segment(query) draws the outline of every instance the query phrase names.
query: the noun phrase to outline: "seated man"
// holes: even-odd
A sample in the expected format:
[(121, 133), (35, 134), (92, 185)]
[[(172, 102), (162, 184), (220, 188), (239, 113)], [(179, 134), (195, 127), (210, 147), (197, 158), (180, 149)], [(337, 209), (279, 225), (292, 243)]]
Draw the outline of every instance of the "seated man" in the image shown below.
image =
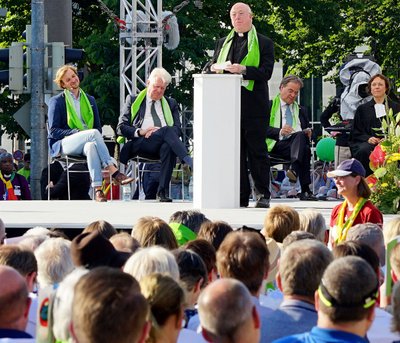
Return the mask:
[(172, 174), (176, 161), (177, 156), (192, 168), (192, 159), (188, 154), (187, 150), (180, 138), (181, 134), (181, 125), (179, 117), (179, 111), (177, 102), (173, 99), (164, 97), (164, 93), (171, 80), (171, 76), (164, 68), (155, 68), (151, 73), (147, 82), (147, 87), (135, 97), (128, 95), (120, 116), (117, 128), (118, 134), (128, 139), (128, 142), (123, 146), (120, 156), (120, 161), (126, 165), (129, 159), (137, 155), (161, 160), (161, 167), (157, 197), (162, 202), (169, 202), (173, 201), (167, 195)]
[(271, 103), (270, 122), (267, 131), (267, 140), (268, 152), (281, 158), (291, 160), (291, 169), (288, 170), (287, 175), (291, 182), (296, 182), (298, 176), (300, 181), (301, 191), (299, 195), (300, 200), (318, 200), (312, 194), (310, 190), (311, 179), (310, 176), (310, 167), (311, 153), (310, 144), (311, 132), (310, 125), (305, 108), (299, 105), (296, 101), (299, 91), (304, 86), (302, 81), (298, 76), (290, 75), (283, 78), (279, 87), (280, 92)]

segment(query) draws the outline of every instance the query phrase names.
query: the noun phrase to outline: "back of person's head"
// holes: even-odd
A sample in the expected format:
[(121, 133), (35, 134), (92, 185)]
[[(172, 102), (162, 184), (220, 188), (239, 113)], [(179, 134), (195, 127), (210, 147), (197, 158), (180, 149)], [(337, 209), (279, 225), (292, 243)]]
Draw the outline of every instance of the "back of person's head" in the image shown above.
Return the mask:
[(214, 270), (216, 273), (216, 253), (215, 249), (212, 244), (207, 241), (203, 239), (197, 239), (186, 243), (183, 247), (184, 249), (188, 249), (193, 251), (197, 253), (201, 257), (205, 264), (209, 277), (209, 281), (211, 281), (210, 275)]
[(215, 250), (217, 250), (226, 236), (228, 234), (233, 231), (232, 227), (228, 223), (221, 221), (205, 221), (201, 226), (199, 231), (198, 238), (207, 240), (209, 242), (214, 246)]
[(352, 256), (347, 256), (341, 258), (335, 259), (326, 269), (318, 289), (318, 301), (317, 308), (319, 312), (333, 324), (342, 324), (352, 322), (359, 322), (369, 317), (374, 309), (379, 289), (379, 285), (377, 275), (370, 265), (360, 257)]
[(345, 241), (334, 247), (332, 251), (333, 255), (335, 259), (342, 257), (349, 256), (357, 256), (365, 260), (373, 269), (378, 275), (379, 272), (379, 267), (380, 265), (379, 258), (376, 253), (372, 248), (365, 244), (360, 242), (352, 241)]
[(35, 251), (40, 245), (41, 244), (48, 239), (50, 239), (48, 235), (47, 234), (45, 235), (39, 235), (23, 236), (22, 240), (18, 242), (18, 245), (23, 248), (28, 249), (32, 251)]
[(397, 280), (400, 280), (400, 245), (399, 243), (395, 245), (395, 246), (390, 253), (390, 265), (395, 277), (396, 277)]
[(149, 309), (145, 298), (140, 292), (140, 288), (138, 282), (131, 276), (116, 268), (104, 267), (98, 267), (81, 277), (75, 287), (75, 291), (72, 309), (72, 322), (74, 335), (79, 343), (93, 342), (100, 343), (125, 343), (138, 342), (142, 341), (146, 331)]
[(8, 266), (0, 265), (0, 328), (5, 329), (14, 329), (24, 331), (27, 323), (30, 302), (27, 285), (25, 279), (14, 269)]
[(117, 234), (117, 232), (113, 225), (106, 221), (102, 220), (98, 220), (91, 223), (87, 226), (86, 226), (82, 232), (83, 233), (97, 231), (101, 233), (105, 238), (110, 239), (113, 235)]
[(393, 313), (391, 329), (394, 332), (400, 333), (400, 283), (396, 283), (394, 286), (392, 293), (392, 302), (391, 300), (392, 308), (392, 313)]
[(71, 242), (62, 238), (50, 238), (41, 244), (35, 251), (35, 255), (38, 265), (38, 282), (42, 288), (43, 287), (61, 282), (65, 276), (73, 270), (74, 266), (71, 255)]
[(400, 217), (396, 217), (384, 224), (383, 231), (385, 243), (386, 246), (391, 240), (400, 235)]
[(4, 223), (0, 217), (0, 245), (4, 244), (4, 243), (6, 236), (6, 232)]
[(168, 250), (160, 246), (149, 247), (140, 249), (133, 254), (128, 260), (124, 266), (123, 270), (131, 275), (140, 282), (143, 277), (153, 273), (164, 273), (169, 275), (173, 278), (177, 280), (179, 279), (179, 268), (173, 254)]
[(128, 233), (126, 232), (121, 232), (114, 235), (110, 238), (110, 241), (116, 250), (124, 252), (133, 253), (140, 248), (140, 243)]
[[(156, 274), (146, 275), (140, 282), (141, 292), (146, 299), (150, 307), (152, 324), (152, 328), (150, 332), (149, 342), (156, 342), (160, 340), (162, 334), (160, 329), (165, 326), (169, 318), (173, 316), (176, 318), (173, 322), (178, 328), (176, 335), (178, 334), (183, 317), (183, 310), (185, 302), (185, 293), (181, 286), (170, 276), (157, 273)], [(168, 341), (171, 337), (163, 337)]]
[(0, 265), (6, 265), (11, 267), (15, 269), (24, 277), (34, 272), (38, 272), (38, 267), (36, 259), (34, 253), (28, 249), (24, 249), (19, 246), (15, 245), (4, 245), (0, 247)]
[(251, 343), (259, 342), (260, 336), (259, 326), (260, 328), (258, 313), (253, 303), (251, 295), (247, 288), (240, 281), (228, 278), (217, 280), (206, 287), (200, 295), (198, 305), (200, 322), (203, 334), (207, 341), (212, 342), (227, 342), (238, 343), (242, 342)]
[(142, 247), (147, 247), (157, 245), (162, 246), (167, 249), (172, 250), (178, 248), (178, 245), (175, 237), (171, 229), (167, 223), (163, 220), (159, 218), (147, 216), (148, 217), (141, 217), (134, 226), (131, 233), (132, 237), (138, 241)]
[(290, 234), (285, 237), (282, 243), (282, 249), (285, 250), (288, 246), (294, 242), (301, 240), (308, 239), (312, 239), (310, 240), (316, 239), (314, 235), (310, 232), (303, 231), (297, 230), (299, 231), (292, 231)]
[(303, 231), (312, 233), (315, 237), (315, 238), (323, 243), (325, 243), (326, 222), (322, 214), (318, 211), (314, 209), (305, 209), (299, 213), (300, 223), (300, 230)]
[(269, 267), (269, 252), (265, 242), (256, 233), (251, 233), (231, 232), (224, 240), (217, 252), (217, 267), (221, 277), (225, 277), (237, 279), (244, 283), (248, 288), (251, 293), (255, 295), (259, 290), (262, 284), (263, 280), (267, 275)]
[(172, 214), (169, 219), (169, 222), (180, 223), (184, 225), (194, 232), (194, 233), (198, 234), (201, 226), (205, 221), (209, 221), (204, 214), (197, 210), (185, 210), (183, 211), (178, 211)]
[(300, 226), (300, 221), (299, 216), (296, 210), (290, 206), (282, 205), (278, 205), (271, 208), (267, 213), (264, 221), (264, 225), (262, 231), (264, 236), (272, 238), (278, 243), (282, 243), (284, 238), (291, 232), (294, 231), (299, 230)]
[(202, 288), (206, 286), (208, 280), (206, 267), (203, 260), (196, 252), (190, 250), (186, 250), (181, 248), (173, 251), (176, 260), (179, 268), (180, 279), (186, 290), (190, 292), (199, 284), (200, 288)]
[(47, 236), (49, 234), (50, 230), (44, 227), (40, 226), (36, 226), (32, 228), (27, 230), (23, 235), (24, 236), (40, 236), (45, 235)]
[(313, 299), (315, 291), (318, 289), (323, 273), (332, 260), (332, 255), (328, 248), (322, 243), (316, 240), (305, 239), (300, 241), (294, 242), (285, 249), (280, 259), (279, 268), (278, 285), (280, 282), (282, 291), (284, 295), (291, 295), (304, 296)]
[(346, 241), (354, 241), (358, 242), (363, 243), (369, 246), (375, 251), (379, 258), (382, 267), (385, 263), (385, 247), (383, 233), (381, 228), (379, 225), (371, 223), (365, 223), (363, 224), (358, 224), (350, 228), (346, 237)]

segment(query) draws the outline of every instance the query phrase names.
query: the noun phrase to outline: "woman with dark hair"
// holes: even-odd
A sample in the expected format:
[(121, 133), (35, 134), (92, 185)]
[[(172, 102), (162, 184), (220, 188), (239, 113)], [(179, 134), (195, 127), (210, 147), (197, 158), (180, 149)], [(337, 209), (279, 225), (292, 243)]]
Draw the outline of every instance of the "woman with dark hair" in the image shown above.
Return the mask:
[(388, 95), (390, 88), (389, 78), (381, 74), (376, 74), (368, 81), (368, 91), (373, 97), (370, 101), (359, 106), (356, 111), (354, 118), (353, 125), (350, 135), (350, 145), (352, 156), (361, 162), (365, 169), (367, 176), (372, 174), (369, 164), (369, 156), (377, 144), (381, 143), (382, 137), (382, 120), (388, 113), (391, 108), (394, 114), (400, 113), (400, 105), (389, 99)]

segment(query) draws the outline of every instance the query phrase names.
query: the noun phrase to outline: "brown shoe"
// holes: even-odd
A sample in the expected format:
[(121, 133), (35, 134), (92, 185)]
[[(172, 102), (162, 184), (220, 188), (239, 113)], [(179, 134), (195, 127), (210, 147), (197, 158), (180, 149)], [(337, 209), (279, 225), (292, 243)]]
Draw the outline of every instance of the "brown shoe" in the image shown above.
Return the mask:
[(107, 198), (106, 197), (101, 189), (99, 189), (95, 191), (95, 201), (98, 202), (107, 202)]
[(121, 185), (124, 185), (130, 183), (134, 181), (134, 178), (128, 176), (122, 173), (118, 172), (113, 178), (115, 182)]

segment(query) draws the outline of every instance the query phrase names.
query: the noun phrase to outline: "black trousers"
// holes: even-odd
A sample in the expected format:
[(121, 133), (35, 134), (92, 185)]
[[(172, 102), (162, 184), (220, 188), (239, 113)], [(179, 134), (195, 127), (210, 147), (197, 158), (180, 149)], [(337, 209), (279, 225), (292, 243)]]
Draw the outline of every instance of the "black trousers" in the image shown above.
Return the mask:
[(126, 143), (121, 150), (120, 161), (125, 164), (127, 163), (129, 159), (138, 156), (156, 159), (161, 159), (161, 166), (158, 191), (164, 190), (163, 191), (168, 192), (170, 182), (173, 169), (176, 164), (176, 157), (179, 157), (181, 160), (188, 155), (186, 148), (176, 132), (174, 127), (165, 126), (156, 131), (148, 138), (142, 137), (138, 137)]
[(311, 184), (310, 170), (311, 154), (310, 141), (307, 135), (302, 131), (300, 132), (296, 132), (287, 139), (277, 141), (271, 152), (273, 154), (284, 159), (291, 161), (291, 168), (295, 171), (298, 176), (302, 191)]
[(366, 171), (367, 176), (372, 174), (373, 173), (369, 166), (369, 157), (375, 147), (376, 146), (367, 142), (358, 142), (356, 143), (352, 143), (350, 147), (351, 151), (352, 157), (358, 160), (362, 164)]
[(266, 143), (265, 144), (266, 133), (264, 130), (254, 129), (245, 129), (241, 128), (241, 141), (240, 164), (240, 204), (247, 207), (251, 191), (248, 173), (249, 169), (254, 182), (257, 192), (268, 199), (271, 197), (269, 186), (270, 180), (270, 163), (267, 150)]

